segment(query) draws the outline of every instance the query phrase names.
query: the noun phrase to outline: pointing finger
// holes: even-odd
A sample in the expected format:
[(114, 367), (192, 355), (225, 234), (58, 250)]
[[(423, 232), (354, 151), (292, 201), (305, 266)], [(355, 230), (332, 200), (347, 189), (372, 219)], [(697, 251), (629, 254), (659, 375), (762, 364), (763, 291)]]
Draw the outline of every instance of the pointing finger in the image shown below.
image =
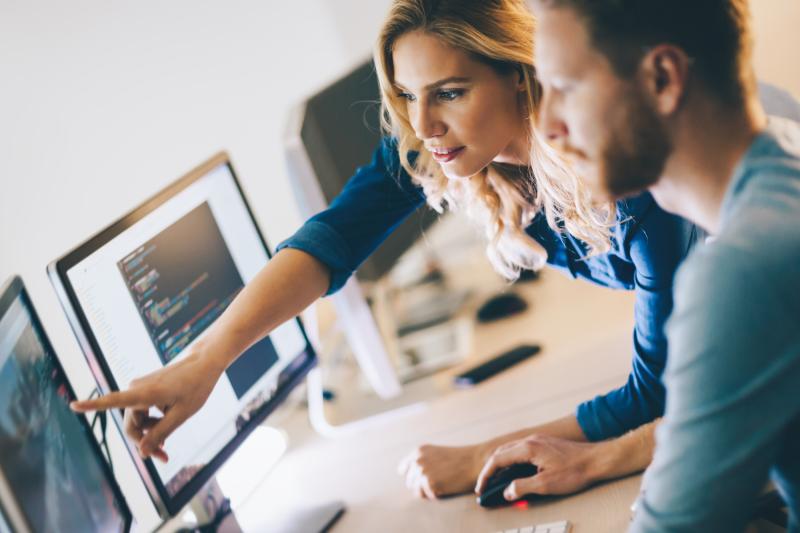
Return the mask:
[(95, 399), (85, 400), (77, 400), (70, 403), (70, 407), (77, 412), (82, 412), (103, 410), (107, 410), (113, 408), (135, 408), (144, 409), (150, 406), (148, 402), (144, 401), (143, 396), (139, 390), (126, 390), (128, 391), (113, 392)]

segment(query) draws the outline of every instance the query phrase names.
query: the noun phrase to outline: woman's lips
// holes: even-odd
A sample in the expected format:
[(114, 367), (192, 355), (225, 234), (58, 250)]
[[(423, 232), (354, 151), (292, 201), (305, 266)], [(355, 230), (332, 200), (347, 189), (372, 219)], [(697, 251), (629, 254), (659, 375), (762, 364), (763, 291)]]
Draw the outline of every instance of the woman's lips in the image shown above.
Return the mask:
[(440, 164), (449, 162), (453, 160), (461, 154), (466, 147), (463, 146), (455, 148), (429, 148), (433, 158)]

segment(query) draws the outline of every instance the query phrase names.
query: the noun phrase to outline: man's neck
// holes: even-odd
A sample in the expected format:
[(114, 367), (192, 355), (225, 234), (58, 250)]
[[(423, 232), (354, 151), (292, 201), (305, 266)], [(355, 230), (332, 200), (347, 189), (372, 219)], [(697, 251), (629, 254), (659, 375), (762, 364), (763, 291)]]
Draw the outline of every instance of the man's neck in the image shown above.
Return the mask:
[(658, 183), (651, 188), (652, 194), (662, 207), (693, 222), (712, 234), (716, 234), (719, 229), (722, 203), (736, 167), (742, 159), (756, 137), (766, 127), (766, 116), (756, 96), (749, 97), (742, 109), (730, 109), (710, 100), (702, 94), (689, 99), (686, 107), (675, 120), (673, 142), (674, 150)]

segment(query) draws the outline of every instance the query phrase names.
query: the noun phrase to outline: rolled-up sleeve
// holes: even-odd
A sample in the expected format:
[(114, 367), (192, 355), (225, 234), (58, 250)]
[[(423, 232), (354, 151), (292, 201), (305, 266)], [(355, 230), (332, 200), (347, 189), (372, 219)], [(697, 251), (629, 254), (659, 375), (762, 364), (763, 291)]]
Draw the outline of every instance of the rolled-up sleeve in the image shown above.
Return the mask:
[(667, 357), (667, 343), (664, 326), (672, 310), (673, 302), (672, 295), (673, 281), (676, 270), (700, 236), (695, 226), (681, 218), (664, 212), (652, 201), (647, 208), (623, 224), (630, 225), (621, 237), (626, 240), (621, 244), (634, 267), (635, 315), (632, 369), (624, 386), (579, 405), (576, 414), (579, 423), (588, 440), (597, 441), (615, 437), (649, 422), (663, 415), (665, 402), (665, 390), (662, 379)]
[(400, 165), (394, 141), (388, 138), (382, 141), (369, 164), (359, 168), (328, 208), (309, 219), (294, 235), (278, 245), (277, 251), (287, 248), (299, 249), (315, 257), (329, 268), (331, 276), (328, 294), (332, 294), (342, 287), (357, 268), (392, 232), (404, 219), (422, 205), (425, 199), (421, 189), (413, 184), (410, 178)]

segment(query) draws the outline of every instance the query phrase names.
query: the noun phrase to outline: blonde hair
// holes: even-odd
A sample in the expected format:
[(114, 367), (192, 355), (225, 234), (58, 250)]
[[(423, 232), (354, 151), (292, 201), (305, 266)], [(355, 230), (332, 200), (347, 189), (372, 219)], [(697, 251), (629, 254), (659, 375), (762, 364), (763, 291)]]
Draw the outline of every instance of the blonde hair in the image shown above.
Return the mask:
[[(441, 213), (445, 208), (464, 211), (483, 224), (488, 237), (487, 254), (495, 269), (509, 279), (515, 279), (521, 269), (538, 269), (546, 262), (547, 254), (543, 247), (524, 230), (542, 209), (550, 227), (556, 231), (565, 230), (586, 243), (590, 256), (610, 250), (610, 228), (616, 217), (614, 205), (594, 206), (586, 189), (557, 152), (542, 139), (534, 126), (542, 92), (532, 64), (534, 19), (523, 0), (395, 0), (380, 33), (374, 52), (374, 60), (382, 94), (382, 125), (385, 131), (397, 139), (401, 165), (424, 191), (430, 206)], [(523, 169), (506, 164), (492, 163), (480, 173), (467, 180), (449, 180), (415, 134), (406, 109), (406, 100), (400, 97), (394, 83), (393, 47), (402, 35), (417, 30), (432, 35), (449, 45), (467, 52), (493, 67), (499, 73), (518, 71), (525, 86), (524, 94), (529, 123), (531, 166)]]

